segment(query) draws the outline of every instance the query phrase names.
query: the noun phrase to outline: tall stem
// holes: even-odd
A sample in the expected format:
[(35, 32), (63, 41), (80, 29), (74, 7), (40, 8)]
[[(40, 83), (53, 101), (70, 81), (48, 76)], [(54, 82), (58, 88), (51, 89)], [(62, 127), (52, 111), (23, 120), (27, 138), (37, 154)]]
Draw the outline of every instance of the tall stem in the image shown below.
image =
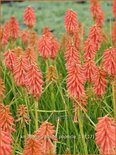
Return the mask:
[(112, 83), (112, 90), (113, 102), (114, 114), (115, 122), (116, 120), (116, 76), (114, 80)]
[(35, 98), (35, 122), (36, 132), (38, 129), (38, 102)]
[(84, 131), (83, 130), (83, 126), (82, 113), (79, 107), (78, 109), (78, 119), (80, 132), (82, 139), (84, 149), (84, 153), (87, 154), (88, 154), (87, 147), (85, 140)]

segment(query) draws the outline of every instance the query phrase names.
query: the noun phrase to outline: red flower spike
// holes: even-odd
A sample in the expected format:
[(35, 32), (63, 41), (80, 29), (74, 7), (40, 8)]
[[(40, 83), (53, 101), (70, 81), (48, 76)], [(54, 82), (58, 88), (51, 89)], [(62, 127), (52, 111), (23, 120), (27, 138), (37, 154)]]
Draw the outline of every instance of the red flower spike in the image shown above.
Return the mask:
[(0, 98), (4, 96), (5, 88), (4, 82), (3, 81), (1, 77), (0, 80)]
[(99, 96), (102, 96), (105, 92), (105, 90), (107, 86), (106, 74), (104, 70), (98, 68), (95, 72), (95, 74), (93, 78), (94, 88), (95, 94)]
[(88, 38), (85, 42), (84, 45), (83, 52), (84, 50), (84, 59), (85, 61), (90, 59), (94, 59), (95, 58), (96, 50), (95, 44), (92, 42), (93, 41)]
[(84, 66), (85, 75), (88, 81), (91, 82), (93, 81), (93, 78), (95, 74), (95, 72), (97, 69), (97, 67), (93, 59), (90, 59), (85, 62), (83, 68)]
[(47, 153), (45, 154), (49, 153), (54, 154), (54, 147), (55, 147), (52, 141), (57, 141), (57, 138), (55, 136), (55, 132), (54, 127), (51, 123), (47, 122), (44, 122), (40, 127), (40, 128), (35, 134), (41, 142), (42, 143), (42, 147), (43, 153)]
[(77, 32), (79, 28), (78, 23), (77, 16), (76, 12), (72, 11), (74, 10), (68, 9), (66, 12), (64, 20), (65, 26), (67, 32), (73, 34), (76, 30)]
[(51, 50), (50, 57), (51, 59), (55, 59), (56, 56), (58, 52), (59, 48), (59, 44), (57, 40), (56, 41), (55, 37), (52, 37), (51, 40)]
[(113, 25), (112, 32), (112, 40), (115, 46), (116, 46), (116, 20)]
[(42, 84), (43, 86), (42, 74), (39, 70), (37, 66), (33, 64), (31, 64), (28, 70), (26, 75), (25, 82), (27, 88), (30, 94), (32, 94), (35, 98), (36, 96), (36, 98), (41, 96), (42, 92)]
[(113, 0), (113, 13), (116, 20), (116, 0)]
[(13, 50), (9, 50), (7, 51), (3, 54), (5, 58), (4, 60), (5, 64), (9, 70), (10, 69), (12, 72), (13, 70), (14, 65), (16, 57), (16, 56)]
[(38, 45), (38, 49), (40, 56), (41, 56), (46, 59), (47, 58), (51, 55), (51, 50), (52, 46), (51, 43), (51, 39), (45, 35), (43, 35), (39, 38)]
[(5, 23), (3, 30), (2, 43), (4, 45), (6, 45), (7, 44), (9, 40), (10, 34), (9, 21)]
[(39, 140), (36, 136), (32, 135), (28, 135), (28, 137), (25, 141), (24, 151), (23, 155), (43, 155), (42, 150), (42, 146)]
[(67, 88), (70, 95), (72, 97), (76, 99), (80, 99), (79, 100), (85, 96), (84, 86), (85, 78), (83, 70), (81, 65), (79, 64), (71, 64), (68, 69), (67, 82)]
[(78, 50), (79, 50), (80, 44), (80, 39), (78, 31), (76, 32), (74, 32), (73, 37), (74, 44), (77, 49)]
[(48, 37), (53, 37), (52, 31), (51, 33), (48, 27), (44, 27), (42, 33), (42, 34), (47, 36)]
[(15, 81), (17, 86), (25, 86), (25, 80), (26, 72), (28, 69), (29, 65), (28, 64), (28, 60), (24, 57), (26, 56), (22, 55), (17, 59), (16, 59), (13, 69), (13, 73)]
[(116, 75), (116, 48), (110, 47), (112, 48), (110, 48), (105, 51), (103, 57), (104, 55), (103, 60), (103, 67), (104, 69), (109, 75), (114, 76)]
[(20, 122), (18, 121), (28, 124), (30, 120), (29, 118), (28, 111), (27, 107), (23, 104), (21, 106), (20, 104), (17, 110), (17, 118), (16, 122)]
[(116, 124), (113, 120), (113, 118), (108, 117), (108, 115), (107, 115), (103, 117), (99, 117), (98, 120), (98, 122), (96, 126), (96, 132), (95, 137), (96, 137), (95, 139), (96, 143), (99, 147), (100, 149), (100, 153), (104, 155), (108, 155), (109, 153), (109, 155), (113, 154), (111, 155), (115, 154), (115, 152), (114, 148), (116, 148)]
[(97, 25), (101, 27), (103, 25), (104, 21), (104, 13), (101, 8), (99, 1), (100, 0), (91, 0), (91, 9), (90, 7), (92, 15)]
[(34, 27), (34, 26), (36, 22), (36, 18), (34, 9), (30, 6), (29, 6), (25, 9), (23, 17), (24, 21), (25, 24), (30, 28)]
[(103, 37), (100, 27), (96, 25), (95, 25), (90, 28), (89, 37), (88, 35), (89, 41), (90, 39), (95, 46), (95, 48), (96, 52), (99, 48), (102, 42), (103, 38)]
[(11, 114), (10, 110), (8, 106), (1, 105), (0, 114), (0, 128), (2, 128), (2, 130), (7, 132), (10, 133), (15, 131), (14, 126), (15, 126), (14, 123), (14, 119), (11, 115)]
[(17, 39), (19, 34), (19, 24), (15, 17), (11, 17), (9, 21), (10, 35), (13, 39)]
[(5, 131), (3, 131), (0, 127), (0, 155), (11, 155), (12, 151), (12, 145), (11, 147), (12, 139), (9, 133)]
[(36, 57), (34, 49), (32, 47), (28, 47), (25, 51), (25, 58), (27, 59), (29, 64), (36, 64)]
[(65, 54), (66, 66), (67, 70), (69, 66), (70, 68), (71, 64), (80, 64), (79, 56), (79, 52), (78, 51), (73, 44), (69, 43), (68, 43)]
[(26, 30), (24, 30), (20, 32), (20, 37), (23, 43), (26, 45), (29, 43), (29, 32)]

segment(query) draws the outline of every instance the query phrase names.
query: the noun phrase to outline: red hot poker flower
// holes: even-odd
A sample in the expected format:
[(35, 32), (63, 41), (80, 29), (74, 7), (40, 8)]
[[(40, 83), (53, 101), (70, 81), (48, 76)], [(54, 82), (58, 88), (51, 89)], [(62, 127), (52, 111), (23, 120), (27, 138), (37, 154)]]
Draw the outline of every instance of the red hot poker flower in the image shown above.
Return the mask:
[(84, 64), (84, 67), (85, 75), (88, 81), (91, 82), (93, 81), (93, 79), (95, 72), (97, 69), (97, 67), (93, 59), (91, 59), (87, 60)]
[(65, 54), (66, 66), (67, 70), (69, 66), (70, 67), (71, 64), (80, 64), (79, 56), (79, 52), (78, 51), (72, 43), (68, 43)]
[(59, 44), (55, 37), (52, 37), (51, 40), (51, 50), (50, 57), (51, 59), (55, 59), (56, 56), (58, 52), (59, 48)]
[(30, 28), (34, 27), (36, 20), (35, 12), (33, 8), (30, 6), (29, 6), (25, 9), (23, 17), (24, 21), (25, 24)]
[(116, 0), (113, 0), (113, 13), (116, 20)]
[(94, 42), (88, 38), (85, 42), (84, 45), (83, 52), (84, 50), (84, 59), (85, 61), (90, 59), (94, 59), (95, 57), (96, 52), (96, 48)]
[(13, 71), (13, 67), (15, 62), (16, 56), (13, 50), (9, 50), (7, 51), (3, 54), (5, 58), (4, 60), (5, 64), (9, 70), (10, 69), (12, 71)]
[(15, 81), (18, 87), (19, 86), (25, 86), (25, 81), (26, 71), (27, 71), (29, 66), (28, 63), (28, 62), (24, 55), (22, 55), (17, 59), (16, 59), (13, 69), (13, 73)]
[(8, 43), (10, 35), (10, 31), (9, 22), (8, 20), (4, 25), (3, 32), (2, 40), (2, 44), (5, 45)]
[(44, 58), (48, 58), (51, 54), (51, 47), (52, 47), (51, 43), (51, 39), (45, 35), (43, 35), (39, 38), (38, 45), (38, 49), (40, 56), (42, 56)]
[(10, 35), (13, 39), (17, 39), (19, 34), (19, 24), (15, 17), (12, 16), (9, 21)]
[(91, 0), (91, 9), (90, 7), (92, 15), (95, 21), (98, 26), (102, 26), (104, 22), (104, 13), (101, 8), (99, 1), (100, 0)]
[(105, 92), (105, 90), (107, 86), (106, 74), (104, 70), (98, 68), (95, 72), (95, 74), (93, 78), (94, 88), (95, 94), (99, 96), (102, 96)]
[(26, 47), (25, 53), (25, 57), (28, 61), (29, 64), (35, 64), (36, 62), (36, 57), (34, 49), (32, 47), (28, 47), (27, 49)]
[(85, 97), (84, 85), (85, 79), (84, 75), (83, 70), (80, 64), (73, 64), (69, 66), (68, 70), (67, 81), (67, 85), (68, 91), (71, 97), (75, 98), (76, 99), (81, 99), (84, 95)]
[(43, 155), (42, 151), (42, 147), (38, 138), (35, 137), (37, 136), (32, 135), (28, 135), (28, 137), (25, 141), (24, 151), (23, 155)]
[(116, 46), (116, 20), (113, 24), (112, 33), (112, 40), (115, 46)]
[(114, 148), (116, 148), (116, 137), (115, 139), (116, 133), (116, 124), (113, 120), (112, 118), (108, 117), (108, 115), (106, 115), (106, 116), (98, 118), (98, 122), (96, 126), (96, 132), (95, 137), (96, 137), (95, 139), (96, 143), (100, 148), (100, 153), (104, 155), (113, 154), (111, 155), (115, 154), (115, 152)]
[(0, 98), (4, 96), (5, 88), (4, 83), (1, 77), (0, 80)]
[(26, 45), (29, 43), (29, 32), (26, 30), (24, 30), (20, 32), (20, 37), (23, 43)]
[(17, 118), (19, 118), (15, 121), (18, 122), (20, 122), (18, 121), (28, 124), (29, 122), (28, 110), (26, 106), (23, 104), (21, 106), (20, 104), (17, 110)]
[(12, 151), (12, 145), (11, 147), (12, 139), (9, 133), (5, 131), (3, 131), (0, 127), (0, 155), (11, 155)]
[(100, 27), (96, 25), (95, 25), (91, 27), (90, 30), (88, 38), (94, 43), (96, 51), (98, 50), (102, 42), (103, 37), (102, 34)]
[(52, 141), (57, 141), (57, 138), (55, 136), (55, 132), (54, 127), (51, 123), (47, 122), (44, 122), (40, 127), (40, 128), (35, 134), (41, 142), (42, 143), (42, 147), (43, 153), (47, 153), (45, 154), (49, 153), (53, 154), (54, 153), (54, 149), (55, 147)]
[(2, 103), (0, 111), (0, 128), (2, 128), (2, 130), (7, 131), (9, 133), (13, 132), (14, 130), (15, 132), (14, 125), (15, 127), (14, 123), (14, 119), (11, 115), (11, 114), (10, 110), (8, 106), (4, 106)]
[(116, 74), (116, 48), (112, 47), (108, 49), (104, 52), (103, 63), (103, 67), (106, 72), (108, 72), (109, 75), (115, 76)]
[(36, 98), (41, 96), (42, 92), (42, 84), (43, 86), (42, 74), (38, 68), (36, 64), (32, 64), (30, 65), (25, 78), (25, 83), (28, 90), (30, 94), (32, 94), (35, 98), (36, 96)]
[(77, 32), (79, 28), (78, 27), (78, 23), (77, 16), (76, 12), (72, 11), (74, 10), (68, 9), (66, 12), (64, 20), (65, 26), (67, 32), (73, 34), (76, 30)]

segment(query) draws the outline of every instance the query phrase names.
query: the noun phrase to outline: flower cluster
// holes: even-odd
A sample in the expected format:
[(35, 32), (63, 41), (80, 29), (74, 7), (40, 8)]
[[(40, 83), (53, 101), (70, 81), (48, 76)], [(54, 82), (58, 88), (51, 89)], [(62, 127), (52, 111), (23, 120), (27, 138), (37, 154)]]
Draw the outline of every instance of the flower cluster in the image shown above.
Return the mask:
[(96, 24), (101, 27), (103, 25), (104, 21), (104, 12), (103, 12), (99, 2), (99, 0), (90, 0), (91, 4), (91, 9), (90, 7), (92, 15), (92, 16), (94, 19)]

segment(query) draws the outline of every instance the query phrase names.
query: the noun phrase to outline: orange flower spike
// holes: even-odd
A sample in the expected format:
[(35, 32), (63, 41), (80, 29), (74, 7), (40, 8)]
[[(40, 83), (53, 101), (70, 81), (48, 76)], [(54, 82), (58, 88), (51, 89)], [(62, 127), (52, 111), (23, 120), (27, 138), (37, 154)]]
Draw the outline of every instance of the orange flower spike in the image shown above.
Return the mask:
[(57, 138), (55, 136), (55, 131), (54, 127), (51, 123), (47, 122), (43, 122), (40, 127), (40, 129), (36, 132), (35, 133), (35, 134), (41, 142), (42, 143), (42, 147), (43, 153), (47, 153), (45, 154), (50, 153), (52, 153), (53, 155), (54, 151), (54, 147), (55, 147), (52, 141), (57, 141)]
[(106, 50), (105, 51), (103, 57), (103, 67), (104, 69), (109, 75), (114, 76), (116, 75), (116, 48), (112, 47)]
[(107, 86), (106, 74), (104, 70), (98, 68), (95, 72), (95, 74), (93, 78), (94, 88), (95, 94), (99, 96), (102, 96), (105, 92), (105, 90)]
[(13, 50), (9, 50), (7, 51), (3, 54), (5, 58), (4, 61), (7, 68), (11, 70), (9, 71), (13, 71), (14, 64), (15, 62), (16, 56)]
[(25, 141), (24, 151), (23, 155), (43, 155), (42, 150), (42, 146), (38, 138), (34, 135), (28, 135), (28, 137)]
[(99, 0), (91, 0), (90, 3), (91, 1), (91, 5), (90, 9), (93, 17), (97, 25), (101, 27), (103, 25), (104, 21), (104, 12), (103, 12), (101, 7), (100, 4)]
[(9, 23), (10, 35), (13, 39), (17, 39), (19, 35), (19, 24), (15, 17), (13, 16), (12, 16), (9, 21)]
[(26, 30), (24, 30), (20, 32), (20, 37), (23, 43), (26, 45), (29, 43), (29, 32)]
[(66, 12), (64, 20), (65, 28), (68, 33), (73, 34), (76, 30), (77, 32), (79, 28), (78, 24), (78, 21), (76, 12), (70, 9), (69, 8)]
[(96, 26), (98, 25), (93, 25), (90, 29), (89, 35), (88, 38), (92, 41), (95, 46), (95, 47), (96, 52), (99, 48), (102, 42), (103, 38), (103, 37), (100, 27)]
[(23, 17), (24, 21), (24, 22), (29, 28), (33, 28), (34, 27), (36, 22), (36, 18), (34, 9), (30, 6), (29, 6), (25, 9)]
[(57, 55), (59, 48), (59, 44), (55, 37), (51, 38), (51, 47), (52, 45), (51, 50), (50, 57), (51, 59), (55, 59)]
[(79, 100), (84, 96), (85, 96), (84, 86), (85, 80), (85, 78), (83, 70), (81, 65), (79, 64), (73, 64), (68, 67), (67, 83), (67, 88), (70, 95), (72, 97), (76, 99), (80, 99)]
[(36, 64), (31, 64), (29, 67), (29, 68), (26, 75), (25, 82), (27, 88), (30, 94), (31, 94), (36, 98), (40, 97), (42, 93), (42, 84), (43, 86), (42, 74), (38, 68)]
[(37, 47), (38, 43), (38, 36), (36, 32), (35, 31), (31, 31), (33, 32), (30, 32), (29, 37), (29, 45), (32, 47)]
[(55, 59), (56, 56), (58, 52), (59, 48), (59, 44), (57, 40), (53, 35), (52, 32), (51, 33), (48, 27), (45, 27), (43, 30), (43, 35), (45, 35), (49, 40), (50, 38), (51, 46), (51, 52), (48, 53), (48, 54), (51, 59)]
[(5, 88), (4, 82), (3, 81), (1, 77), (0, 80), (0, 98), (4, 96)]
[(29, 122), (28, 110), (26, 106), (22, 104), (21, 106), (20, 104), (17, 110), (17, 118), (19, 118), (15, 121), (18, 122), (20, 121), (25, 123), (28, 124)]
[(89, 59), (84, 63), (83, 68), (84, 66), (85, 75), (88, 81), (91, 82), (93, 81), (93, 79), (95, 72), (97, 69), (97, 67), (93, 59)]
[(42, 33), (42, 34), (47, 36), (48, 37), (53, 37), (52, 31), (51, 33), (50, 30), (48, 27), (44, 27)]
[(51, 43), (51, 39), (45, 35), (43, 35), (39, 38), (38, 45), (38, 49), (40, 56), (44, 58), (44, 59), (49, 58), (49, 57), (51, 54), (51, 50), (52, 46)]
[(116, 46), (116, 20), (113, 24), (112, 33), (112, 40), (115, 46)]
[(78, 63), (77, 64), (79, 63), (80, 64), (79, 56), (79, 52), (78, 51), (73, 44), (74, 43), (68, 43), (67, 46), (65, 54), (66, 66), (67, 70), (69, 66), (70, 68), (70, 65), (76, 63), (74, 64)]
[(5, 131), (3, 131), (0, 127), (0, 155), (11, 155), (12, 151), (12, 145), (11, 147), (12, 139), (9, 133)]
[(2, 105), (0, 111), (0, 128), (3, 128), (1, 129), (9, 133), (10, 133), (15, 131), (14, 127), (15, 127), (14, 123), (14, 119), (11, 115), (10, 108), (7, 106)]
[(10, 36), (10, 32), (9, 21), (7, 21), (4, 25), (3, 30), (2, 43), (4, 45), (6, 45), (8, 43)]
[(113, 8), (113, 13), (116, 20), (116, 0), (113, 0), (113, 6), (112, 10)]
[(27, 71), (29, 66), (28, 61), (23, 54), (22, 56), (21, 56), (17, 59), (15, 61), (13, 69), (13, 73), (15, 81), (17, 86), (25, 86), (25, 81), (26, 71)]
[(116, 142), (116, 137), (115, 139), (116, 133), (116, 124), (113, 120), (113, 118), (109, 117), (108, 116), (109, 115), (107, 115), (103, 117), (99, 117), (98, 120), (98, 122), (96, 126), (96, 130), (95, 139), (96, 143), (99, 147), (100, 149), (100, 153), (104, 155), (113, 154), (111, 155), (115, 154)]
[(36, 56), (33, 48), (32, 47), (28, 47), (27, 49), (26, 47), (25, 53), (25, 57), (28, 61), (29, 64), (36, 64)]
[(84, 45), (83, 49), (84, 53), (84, 60), (86, 61), (90, 59), (94, 59), (95, 57), (96, 51), (95, 47), (96, 48), (93, 42), (91, 42), (93, 41), (88, 38), (85, 42)]

